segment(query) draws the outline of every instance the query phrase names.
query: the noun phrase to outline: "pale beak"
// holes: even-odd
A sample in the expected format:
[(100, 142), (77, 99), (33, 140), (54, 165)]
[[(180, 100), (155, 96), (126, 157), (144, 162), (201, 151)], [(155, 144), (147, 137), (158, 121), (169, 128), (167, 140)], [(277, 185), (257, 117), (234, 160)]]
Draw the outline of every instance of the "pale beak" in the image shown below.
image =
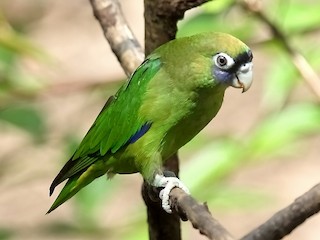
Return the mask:
[(252, 76), (253, 74), (252, 69), (253, 65), (252, 62), (250, 62), (242, 65), (241, 65), (239, 69), (235, 75), (235, 77), (232, 82), (232, 86), (236, 88), (242, 88), (244, 93), (245, 92), (250, 88), (250, 87), (252, 83)]

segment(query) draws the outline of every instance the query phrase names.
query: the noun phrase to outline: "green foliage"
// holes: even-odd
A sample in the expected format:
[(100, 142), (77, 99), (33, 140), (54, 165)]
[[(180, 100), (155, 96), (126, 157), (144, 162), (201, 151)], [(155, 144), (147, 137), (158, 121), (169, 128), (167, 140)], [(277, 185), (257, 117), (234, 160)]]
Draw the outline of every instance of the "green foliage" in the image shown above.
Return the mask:
[(46, 128), (42, 112), (35, 108), (30, 105), (7, 105), (4, 109), (0, 109), (0, 121), (9, 123), (15, 126), (28, 132), (38, 141), (43, 140), (45, 133)]
[(0, 240), (8, 240), (13, 239), (14, 233), (14, 232), (8, 229), (4, 229), (0, 228)]
[[(244, 41), (249, 39), (254, 35), (255, 30), (258, 26), (256, 22), (252, 18), (250, 15), (246, 16), (242, 16), (239, 20), (238, 16), (233, 16), (233, 11), (235, 3), (233, 0), (229, 0), (227, 1), (212, 1), (207, 3), (203, 5), (202, 12), (199, 14), (194, 15), (187, 19), (183, 21), (179, 24), (179, 29), (177, 33), (177, 37), (181, 37), (191, 35), (198, 33), (210, 31), (223, 32), (227, 32), (231, 34), (236, 36)], [(229, 20), (231, 24), (226, 24)], [(227, 17), (229, 13), (230, 17)], [(248, 31), (249, 28), (252, 31)]]
[(107, 177), (101, 177), (92, 182), (91, 187), (85, 188), (81, 191), (75, 196), (75, 205), (76, 209), (75, 213), (78, 220), (82, 228), (88, 230), (98, 228), (100, 224), (99, 223), (97, 217), (96, 217), (102, 209), (102, 206), (106, 205), (111, 200), (111, 196), (115, 195), (119, 189), (120, 185), (119, 184), (119, 179), (112, 180), (107, 182)]
[(248, 151), (252, 158), (259, 158), (274, 154), (288, 147), (290, 148), (290, 152), (294, 152), (296, 150), (290, 146), (295, 141), (312, 134), (316, 134), (320, 132), (320, 108), (316, 105), (308, 103), (300, 103), (288, 107), (284, 110), (273, 114), (266, 120), (259, 125), (257, 130), (251, 134), (248, 143)]
[(9, 123), (14, 126), (24, 130), (32, 135), (32, 136), (38, 143), (43, 141), (46, 133), (45, 118), (43, 112), (35, 106), (37, 104), (25, 103), (18, 98), (27, 98), (34, 92), (39, 90), (41, 85), (32, 74), (24, 72), (19, 65), (21, 58), (31, 58), (40, 61), (44, 61), (48, 59), (45, 54), (23, 35), (15, 31), (9, 24), (0, 11), (0, 124)]
[(277, 52), (277, 64), (273, 64), (270, 68), (268, 76), (268, 81), (265, 81), (265, 89), (263, 95), (263, 104), (267, 109), (274, 110), (279, 110), (285, 106), (288, 97), (295, 87), (299, 81), (299, 77), (295, 68), (290, 59), (286, 54), (279, 50)]
[(48, 63), (52, 60), (46, 54), (26, 37), (22, 34), (14, 30), (4, 17), (0, 11), (0, 104), (2, 105), (8, 102), (12, 102), (18, 97), (27, 97), (35, 93), (40, 90), (43, 83), (40, 82), (35, 75), (25, 70), (23, 70), (21, 61), (24, 59), (29, 59), (41, 63)]
[[(305, 32), (314, 31), (318, 30), (320, 23), (320, 17), (319, 12), (320, 6), (319, 2), (314, 1), (310, 3), (304, 1), (298, 2), (300, 1), (292, 2), (293, 3), (289, 4), (282, 3), (282, 4), (278, 3), (278, 7), (277, 16), (275, 18), (278, 24), (283, 27), (288, 34), (292, 35), (297, 34), (301, 34)], [(284, 16), (284, 18), (280, 18), (280, 14)]]

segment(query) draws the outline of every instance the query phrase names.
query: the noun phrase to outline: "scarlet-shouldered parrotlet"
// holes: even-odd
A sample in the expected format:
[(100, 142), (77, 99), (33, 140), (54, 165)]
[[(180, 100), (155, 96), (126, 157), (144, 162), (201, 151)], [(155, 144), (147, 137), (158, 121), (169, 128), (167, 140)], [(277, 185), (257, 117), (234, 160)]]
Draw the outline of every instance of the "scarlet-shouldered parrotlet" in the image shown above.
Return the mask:
[(173, 187), (179, 187), (188, 193), (188, 190), (178, 178), (164, 176), (162, 166), (163, 162), (194, 137), (215, 117), (222, 104), (225, 90), (229, 85), (247, 92), (252, 82), (252, 53), (248, 46), (233, 36), (223, 33), (216, 33), (210, 32), (173, 40), (154, 50), (136, 70), (124, 85), (118, 91), (115, 95), (110, 97), (93, 124), (75, 152), (53, 181), (50, 187), (50, 195), (52, 194), (56, 186), (67, 180), (65, 185), (48, 212), (52, 211), (76, 194), (81, 189), (102, 175), (125, 174), (140, 172), (144, 179), (155, 187), (164, 187), (160, 195), (162, 199), (162, 206), (167, 212), (171, 212), (169, 202), (169, 193)]

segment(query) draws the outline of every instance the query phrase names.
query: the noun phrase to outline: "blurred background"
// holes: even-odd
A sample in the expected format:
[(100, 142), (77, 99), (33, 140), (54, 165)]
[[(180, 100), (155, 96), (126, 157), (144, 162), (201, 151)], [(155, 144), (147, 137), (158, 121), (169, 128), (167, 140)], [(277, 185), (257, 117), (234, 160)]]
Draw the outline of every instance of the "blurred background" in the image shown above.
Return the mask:
[[(93, 16), (89, 0), (49, 0), (17, 1), (1, 0), (0, 5), (0, 239), (76, 239), (148, 239), (145, 208), (140, 194), (141, 176), (137, 174), (117, 176), (110, 182), (103, 176), (51, 214), (45, 215), (57, 194), (49, 199), (48, 190), (50, 183), (63, 165), (69, 158), (103, 106), (109, 96), (127, 79), (103, 36), (100, 26)], [(319, 182), (320, 126), (319, 91), (320, 57), (320, 5), (318, 1), (295, 0), (249, 1), (220, 0), (211, 2), (187, 12), (185, 19), (179, 23), (178, 37), (205, 31), (221, 31), (231, 33), (244, 41), (252, 48), (254, 55), (254, 83), (251, 89), (244, 94), (235, 89), (228, 89), (223, 106), (218, 115), (202, 133), (180, 151), (181, 163), (181, 177), (197, 200), (207, 202), (214, 216), (236, 237), (240, 237), (281, 209)], [(143, 1), (121, 0), (123, 11), (133, 31), (142, 45), (144, 36)], [(315, 215), (284, 239), (297, 240), (319, 240), (320, 215)], [(204, 239), (188, 222), (183, 224), (183, 239)], [(309, 85), (305, 75), (316, 83)]]

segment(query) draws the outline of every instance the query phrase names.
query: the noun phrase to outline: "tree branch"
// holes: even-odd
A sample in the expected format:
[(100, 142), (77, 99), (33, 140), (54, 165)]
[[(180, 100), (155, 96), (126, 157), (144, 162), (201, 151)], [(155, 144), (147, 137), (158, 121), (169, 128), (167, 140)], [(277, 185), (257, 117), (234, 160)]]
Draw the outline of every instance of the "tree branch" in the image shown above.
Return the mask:
[(287, 207), (273, 215), (270, 219), (263, 224), (252, 231), (245, 236), (240, 239), (242, 240), (279, 240), (290, 233), (298, 226), (303, 223), (306, 219), (319, 212), (320, 210), (320, 184), (318, 184), (298, 198), (291, 204)]
[(147, 55), (160, 45), (173, 39), (174, 39), (177, 31), (177, 22), (183, 18), (186, 11), (192, 8), (197, 7), (206, 2), (211, 0), (145, 0), (145, 38), (146, 42), (145, 49), (146, 55)]
[(173, 209), (180, 215), (183, 220), (189, 220), (192, 224), (194, 228), (199, 230), (201, 234), (206, 235), (209, 239), (220, 240), (235, 240), (231, 235), (217, 220), (213, 218), (210, 212), (206, 203), (200, 204), (191, 196), (187, 194), (179, 188), (175, 188), (170, 192), (171, 208)]
[(93, 9), (94, 15), (99, 22), (102, 28), (104, 34), (112, 49), (114, 53), (117, 57), (127, 76), (130, 76), (135, 69), (139, 66), (144, 59), (144, 53), (140, 45), (136, 39), (134, 35), (130, 29), (124, 17), (118, 1), (116, 0), (90, 0)]

